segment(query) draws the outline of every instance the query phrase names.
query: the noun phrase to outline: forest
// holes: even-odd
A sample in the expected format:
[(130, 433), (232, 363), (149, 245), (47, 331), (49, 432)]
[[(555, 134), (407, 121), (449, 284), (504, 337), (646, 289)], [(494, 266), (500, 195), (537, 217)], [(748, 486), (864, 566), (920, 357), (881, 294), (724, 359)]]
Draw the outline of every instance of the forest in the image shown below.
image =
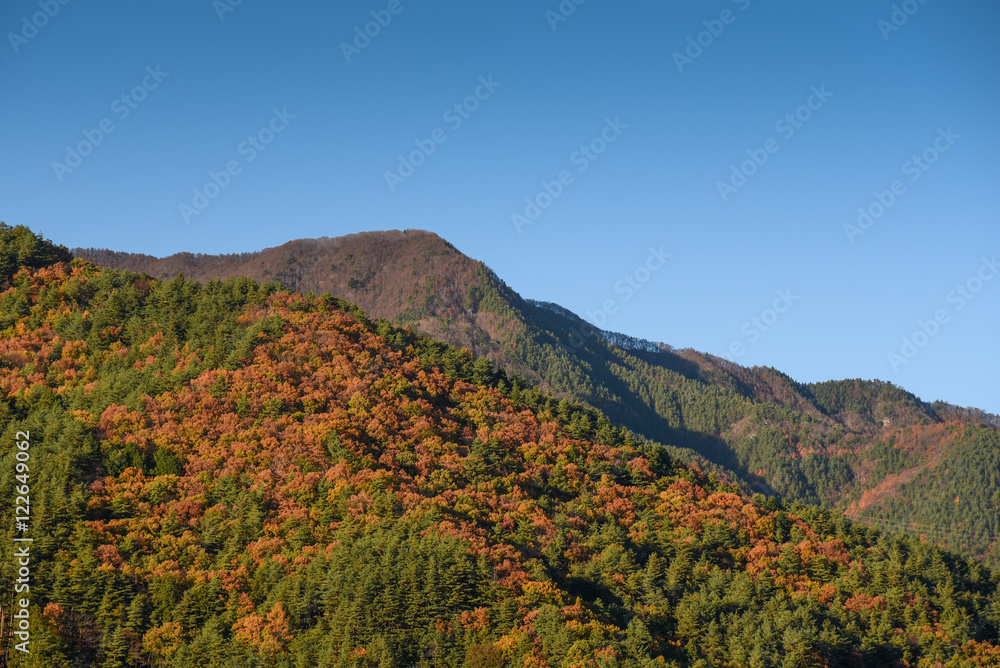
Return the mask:
[[(0, 227), (0, 507), (3, 513), (0, 591), (13, 592), (17, 432), (31, 433), (31, 653), (19, 656), (5, 646), (10, 666), (129, 666), (322, 668), (379, 666), (590, 667), (1000, 666), (1000, 574), (983, 562), (904, 532), (879, 530), (831, 509), (765, 494), (676, 458), (677, 448), (618, 425), (594, 406), (559, 397), (481, 357), (366, 313), (331, 294), (298, 293), (247, 278), (197, 282), (98, 268), (24, 228)], [(769, 410), (721, 391), (679, 393), (661, 411), (675, 410), (685, 429), (711, 435), (729, 427), (713, 417)], [(956, 420), (941, 427), (971, 459), (993, 451), (993, 427)], [(926, 468), (904, 485), (962, 490), (979, 472)], [(836, 392), (813, 388), (820, 422), (840, 409)], [(905, 522), (914, 511), (905, 494), (888, 511)], [(954, 508), (932, 507), (921, 511), (955, 522)], [(9, 622), (14, 603), (4, 594), (2, 614)]]
[[(717, 357), (597, 329), (557, 304), (522, 298), (485, 265), (461, 254), (449, 242), (427, 231), (409, 230), (294, 241), (259, 253), (215, 256), (184, 253), (162, 258), (92, 249), (74, 249), (74, 255), (101, 265), (170, 278), (180, 273), (203, 282), (242, 275), (279, 282), (288, 290), (331, 292), (361, 306), (368, 315), (405, 325), (489, 359), (560, 398), (568, 398), (601, 411), (614, 423), (665, 445), (674, 457), (708, 471), (715, 471), (753, 491), (788, 501), (822, 505), (876, 527), (910, 532), (1000, 568), (1000, 516), (991, 475), (1000, 456), (1000, 417), (939, 402), (928, 403), (887, 382), (853, 379), (803, 385), (772, 367), (747, 368)], [(948, 488), (953, 471), (962, 477), (960, 497)]]
[(579, 336), (586, 328), (584, 321), (559, 308), (523, 300), (485, 267), (476, 286), (477, 307), (495, 318), (494, 332), (503, 357), (515, 360), (515, 368), (532, 370), (548, 390), (597, 408), (617, 425), (623, 425), (652, 440), (666, 444), (675, 456), (698, 466), (724, 472), (750, 490), (794, 502), (825, 506), (874, 526), (909, 532), (1000, 567), (1000, 504), (997, 495), (1000, 458), (1000, 417), (939, 402), (927, 403), (889, 382), (855, 379), (802, 385), (774, 368), (748, 368), (691, 350), (650, 350), (650, 343), (613, 335), (614, 345), (603, 336)]

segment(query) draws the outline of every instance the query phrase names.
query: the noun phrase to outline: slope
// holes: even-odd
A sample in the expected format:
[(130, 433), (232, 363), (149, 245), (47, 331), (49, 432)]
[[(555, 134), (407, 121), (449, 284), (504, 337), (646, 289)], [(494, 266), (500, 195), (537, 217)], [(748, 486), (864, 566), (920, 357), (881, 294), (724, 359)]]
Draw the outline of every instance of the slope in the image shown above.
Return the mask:
[[(992, 464), (1000, 458), (999, 418), (942, 404), (929, 404), (887, 382), (852, 380), (803, 385), (772, 368), (746, 368), (716, 357), (599, 330), (557, 305), (523, 299), (482, 263), (469, 259), (432, 233), (409, 231), (358, 234), (336, 239), (302, 240), (256, 254), (224, 256), (179, 255), (161, 259), (99, 251), (73, 251), (79, 257), (156, 276), (184, 275), (201, 280), (247, 274), (257, 278), (276, 277), (295, 288), (317, 292), (328, 290), (355, 303), (372, 316), (409, 324), (434, 337), (492, 359), (496, 363), (559, 397), (572, 398), (603, 411), (611, 420), (653, 440), (675, 446), (674, 455), (747, 484), (756, 492), (849, 512), (855, 518), (888, 529), (905, 530), (1000, 565), (1000, 525)], [(961, 471), (962, 495), (953, 494), (947, 477)]]
[[(3, 490), (15, 487), (15, 435), (28, 444), (32, 505), (31, 534), (33, 649), (26, 666), (392, 666), (721, 665), (786, 666), (925, 665), (936, 659), (964, 667), (1000, 662), (1000, 577), (981, 565), (917, 540), (884, 534), (817, 508), (752, 499), (669, 460), (662, 448), (636, 439), (590, 409), (525, 388), (466, 353), (378, 321), (336, 298), (295, 295), (242, 278), (202, 285), (181, 279), (164, 282), (76, 262), (18, 273), (0, 296)], [(12, 563), (13, 497), (3, 495), (3, 563)]]

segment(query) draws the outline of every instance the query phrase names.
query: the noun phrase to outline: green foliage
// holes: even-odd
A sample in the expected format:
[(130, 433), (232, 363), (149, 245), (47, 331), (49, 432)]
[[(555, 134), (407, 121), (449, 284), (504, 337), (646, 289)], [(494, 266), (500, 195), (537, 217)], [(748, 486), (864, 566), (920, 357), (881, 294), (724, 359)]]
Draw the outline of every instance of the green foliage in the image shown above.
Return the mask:
[(60, 262), (68, 262), (72, 260), (72, 256), (64, 246), (57, 246), (22, 225), (12, 227), (0, 221), (0, 287), (10, 281), (20, 268), (36, 269)]
[[(654, 352), (633, 341), (618, 341), (626, 347), (611, 345), (588, 324), (554, 306), (524, 301), (484, 266), (467, 293), (475, 296), (475, 308), (496, 318), (502, 357), (512, 361), (511, 367), (546, 384), (556, 396), (567, 396), (597, 409), (613, 422), (665, 447), (677, 460), (716, 472), (750, 490), (792, 502), (802, 502), (845, 510), (865, 493), (875, 494), (860, 517), (883, 528), (908, 530), (1000, 566), (1000, 535), (992, 518), (998, 517), (988, 473), (997, 467), (973, 448), (957, 447), (933, 454), (947, 435), (939, 429), (945, 420), (979, 424), (996, 436), (998, 418), (941, 404), (928, 405), (891, 383), (856, 379), (803, 385), (774, 369), (747, 369), (696, 353), (683, 354), (665, 349)], [(925, 466), (919, 480), (884, 490), (875, 488), (884, 480), (905, 480)], [(945, 484), (949, 471), (961, 471), (962, 484)], [(895, 436), (888, 429), (906, 430)], [(592, 433), (581, 424), (579, 433)], [(956, 495), (966, 499), (955, 505)]]
[[(163, 282), (76, 262), (20, 276), (0, 297), (5, 330), (0, 401), (0, 489), (14, 489), (16, 432), (31, 431), (33, 621), (50, 666), (344, 667), (348, 666), (722, 666), (977, 665), (1000, 652), (1000, 576), (984, 565), (912, 538), (867, 527), (826, 509), (759, 496), (752, 500), (722, 478), (681, 465), (672, 450), (616, 424), (598, 409), (542, 391), (481, 358), (365, 315), (330, 295), (308, 298), (240, 279), (201, 285), (181, 278)], [(790, 456), (795, 437), (766, 422), (810, 428), (807, 418), (762, 407), (697, 377), (622, 354), (614, 374), (620, 387), (650, 385), (650, 402), (675, 415), (674, 433), (722, 434), (731, 419), (747, 420), (770, 450)], [(957, 435), (956, 445), (973, 469), (932, 468), (913, 485), (995, 487), (1000, 443), (985, 424)], [(5, 532), (0, 560), (12, 564), (14, 498), (0, 497)], [(796, 478), (838, 475), (805, 460), (780, 484), (794, 490)], [(888, 441), (880, 446), (888, 471), (914, 463)], [(743, 467), (768, 461), (749, 447)], [(974, 528), (983, 535), (998, 530), (989, 520)]]
[(967, 427), (956, 440), (948, 460), (935, 467), (927, 467), (915, 478), (901, 486), (900, 493), (886, 500), (876, 513), (864, 513), (861, 517), (877, 526), (901, 527), (955, 550), (980, 555), (990, 564), (1000, 564), (1000, 550), (995, 537), (1000, 536), (1000, 436), (993, 428), (981, 427)]

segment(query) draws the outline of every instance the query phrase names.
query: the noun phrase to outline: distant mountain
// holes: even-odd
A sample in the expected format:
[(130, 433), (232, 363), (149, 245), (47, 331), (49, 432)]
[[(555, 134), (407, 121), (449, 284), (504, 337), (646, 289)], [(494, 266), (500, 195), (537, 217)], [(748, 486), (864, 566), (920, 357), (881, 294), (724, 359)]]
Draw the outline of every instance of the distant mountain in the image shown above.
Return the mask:
[(408, 325), (435, 338), (484, 356), (558, 396), (572, 398), (603, 411), (612, 421), (674, 448), (675, 456), (743, 482), (753, 491), (792, 501), (821, 504), (878, 527), (903, 530), (1000, 565), (1000, 418), (979, 411), (924, 401), (888, 382), (856, 380), (801, 384), (772, 368), (747, 368), (711, 355), (595, 329), (576, 315), (553, 303), (523, 299), (482, 263), (462, 255), (450, 243), (427, 231), (360, 233), (334, 239), (299, 240), (257, 253), (218, 256), (183, 254), (162, 258), (77, 248), (74, 255), (98, 264), (169, 278), (180, 274), (199, 281), (236, 276), (278, 280), (291, 289), (332, 294), (359, 305), (370, 316)]
[[(202, 285), (184, 278), (165, 281), (76, 261), (46, 264), (41, 254), (15, 270), (0, 292), (0, 490), (0, 564), (0, 586), (0, 663), (33, 667), (318, 668), (580, 666), (629, 668), (935, 666), (995, 666), (1000, 658), (1000, 571), (909, 536), (885, 534), (818, 507), (753, 496), (672, 459), (665, 451), (576, 402), (546, 395), (457, 348), (366, 315), (340, 298), (292, 293), (242, 277)], [(741, 412), (744, 421), (724, 432), (789, 428), (797, 419), (806, 437), (845, 427), (833, 417), (857, 416), (859, 431), (890, 414), (906, 427), (940, 425), (888, 385), (818, 387), (807, 398), (775, 372), (748, 374), (745, 394), (708, 380), (711, 359), (664, 353), (664, 364), (644, 366), (660, 376), (650, 398), (675, 386), (680, 416), (703, 421)], [(805, 413), (750, 397), (787, 391), (813, 408)], [(559, 314), (511, 299), (538, 326), (560, 326)], [(549, 351), (546, 330), (530, 329), (510, 343)], [(623, 365), (639, 363), (601, 340), (588, 342), (594, 361), (603, 347)], [(6, 229), (0, 229), (0, 263), (20, 261)], [(475, 315), (500, 319), (486, 290)], [(610, 388), (611, 371), (593, 369), (597, 392)], [(944, 450), (961, 440), (961, 419)]]

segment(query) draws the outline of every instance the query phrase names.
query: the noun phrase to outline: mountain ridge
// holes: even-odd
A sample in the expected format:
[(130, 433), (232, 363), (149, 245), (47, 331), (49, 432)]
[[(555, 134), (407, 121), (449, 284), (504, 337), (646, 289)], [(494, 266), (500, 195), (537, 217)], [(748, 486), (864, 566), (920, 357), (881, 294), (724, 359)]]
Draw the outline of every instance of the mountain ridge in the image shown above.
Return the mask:
[[(563, 306), (519, 296), (484, 263), (467, 257), (434, 233), (412, 230), (360, 233), (335, 239), (299, 240), (253, 254), (221, 256), (176, 255), (159, 259), (93, 250), (73, 250), (78, 257), (167, 279), (177, 274), (204, 281), (249, 273), (258, 280), (278, 279), (290, 289), (332, 293), (354, 303), (371, 316), (412, 327), (435, 338), (466, 349), (560, 397), (572, 398), (599, 409), (618, 425), (675, 448), (673, 454), (696, 464), (729, 472), (753, 491), (848, 512), (860, 521), (940, 536), (938, 541), (1000, 565), (999, 527), (990, 489), (989, 467), (1000, 462), (999, 418), (975, 409), (964, 409), (940, 402), (929, 403), (888, 382), (853, 379), (804, 384), (771, 367), (746, 367), (712, 355), (599, 330)], [(968, 504), (943, 504), (944, 495), (951, 494), (946, 472), (967, 475), (972, 497)], [(959, 435), (947, 437), (952, 449), (940, 448), (947, 424)], [(984, 453), (969, 448), (972, 442), (981, 443)]]

